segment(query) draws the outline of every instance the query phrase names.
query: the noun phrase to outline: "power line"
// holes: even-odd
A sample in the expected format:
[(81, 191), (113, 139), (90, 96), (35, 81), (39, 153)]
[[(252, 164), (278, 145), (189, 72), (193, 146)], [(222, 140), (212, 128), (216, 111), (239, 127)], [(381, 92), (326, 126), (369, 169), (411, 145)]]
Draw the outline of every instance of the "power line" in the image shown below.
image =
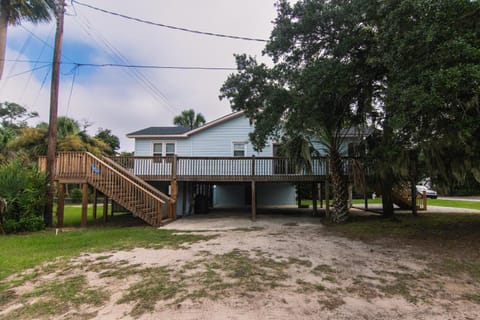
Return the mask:
[[(62, 65), (73, 65), (77, 67), (97, 67), (101, 68), (108, 67), (129, 68), (138, 69), (159, 69), (182, 70), (193, 70), (216, 71), (235, 71), (238, 69), (231, 67), (215, 67), (193, 66), (173, 66), (151, 65), (136, 65), (132, 64), (112, 63), (93, 63), (71, 62), (61, 62)], [(24, 60), (4, 59), (3, 61), (22, 63), (52, 63), (48, 61), (32, 60)]]
[(99, 64), (87, 63), (76, 63), (77, 66), (82, 67), (120, 67), (124, 68), (147, 69), (162, 69), (185, 70), (197, 70), (220, 71), (230, 71), (237, 70), (236, 68), (226, 67), (212, 67), (190, 66), (169, 66), (147, 65), (131, 65), (112, 63)]
[[(98, 39), (105, 47), (112, 58), (118, 62), (129, 65), (130, 63), (127, 58), (98, 30), (92, 25), (86, 17), (79, 15), (77, 20), (76, 20), (85, 31), (94, 41), (98, 43)], [(158, 101), (167, 108), (170, 112), (175, 113), (174, 109), (171, 105), (168, 99), (158, 87), (146, 76), (138, 69), (122, 68), (125, 73), (136, 79), (138, 84), (148, 92)], [(92, 33), (96, 35), (95, 37)]]
[(28, 70), (18, 73), (11, 75), (10, 74), (7, 78), (6, 76), (5, 79), (10, 79), (24, 74), (28, 73), (51, 66), (49, 62), (48, 64), (41, 66), (36, 67), (29, 70)]
[[(26, 26), (20, 25), (20, 27), (21, 27), (29, 33), (35, 38), (41, 42), (46, 46), (52, 49), (54, 49), (53, 46), (38, 36), (30, 30), (25, 27)], [(74, 61), (72, 59), (67, 56), (66, 57), (63, 53), (62, 56), (62, 58), (65, 58), (70, 61)]]
[(210, 36), (240, 40), (262, 42), (268, 42), (268, 40), (257, 38), (246, 37), (216, 33), (196, 30), (164, 24), (133, 17), (111, 11), (93, 6), (91, 5), (74, 0), (72, 0), (72, 4), (75, 3), (82, 6), (87, 7), (94, 10), (108, 14), (124, 18), (130, 20), (155, 26), (166, 28), (174, 30), (186, 32), (203, 35)]

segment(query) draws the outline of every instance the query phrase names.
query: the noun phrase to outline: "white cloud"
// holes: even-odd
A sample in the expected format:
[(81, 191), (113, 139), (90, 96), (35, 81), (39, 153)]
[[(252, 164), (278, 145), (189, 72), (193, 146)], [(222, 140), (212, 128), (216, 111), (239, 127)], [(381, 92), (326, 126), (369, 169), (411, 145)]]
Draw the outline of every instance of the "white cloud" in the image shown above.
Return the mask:
[[(70, 104), (67, 103), (72, 80), (72, 74), (62, 74), (59, 115), (65, 114), (78, 120), (86, 119), (94, 124), (91, 129), (93, 134), (98, 127), (109, 128), (121, 139), (121, 150), (133, 150), (133, 142), (125, 137), (127, 133), (149, 126), (170, 125), (174, 115), (187, 108), (192, 108), (204, 114), (208, 120), (212, 120), (231, 111), (227, 101), (218, 101), (219, 89), (230, 72), (214, 71), (139, 70), (168, 100), (168, 106), (135, 78), (122, 69), (108, 68), (89, 69), (81, 67), (76, 79)], [(106, 41), (123, 55), (131, 64), (181, 66), (235, 67), (233, 53), (246, 53), (260, 57), (265, 43), (209, 37), (161, 28), (130, 21), (75, 5), (75, 11), (70, 6), (65, 21), (64, 53), (75, 62), (114, 62), (115, 58), (106, 47)], [(153, 0), (124, 1), (112, 0), (98, 1), (82, 0), (87, 3), (113, 11), (147, 20), (198, 30), (267, 39), (272, 28), (271, 21), (275, 18), (274, 0), (206, 0), (202, 1), (186, 0), (167, 1)], [(34, 67), (18, 62), (12, 72), (6, 72), (0, 86), (0, 102), (4, 100), (18, 102), (40, 112), (42, 121), (48, 120), (50, 76), (41, 90), (44, 73), (37, 73), (35, 78), (28, 74), (8, 79), (8, 75)], [(30, 36), (21, 26), (10, 29), (7, 59), (17, 59), (18, 49)], [(53, 43), (52, 25), (28, 26), (36, 35)], [(36, 55), (22, 56), (23, 59), (37, 59)], [(10, 70), (12, 63), (7, 63), (5, 70)], [(63, 68), (63, 73), (69, 71), (72, 67)], [(45, 50), (50, 54), (51, 48)]]

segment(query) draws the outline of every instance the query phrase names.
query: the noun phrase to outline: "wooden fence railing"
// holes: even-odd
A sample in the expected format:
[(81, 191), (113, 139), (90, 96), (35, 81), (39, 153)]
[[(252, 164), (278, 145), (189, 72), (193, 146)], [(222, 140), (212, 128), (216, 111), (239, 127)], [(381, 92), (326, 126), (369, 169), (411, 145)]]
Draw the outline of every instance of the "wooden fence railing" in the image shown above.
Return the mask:
[[(292, 160), (287, 158), (273, 157), (195, 157), (172, 156), (174, 157), (112, 157), (111, 160), (122, 166), (128, 171), (147, 180), (150, 179), (168, 180), (175, 176), (178, 180), (217, 180), (222, 181), (253, 180), (274, 181), (282, 180), (307, 181), (328, 175), (326, 163), (328, 158), (313, 158), (310, 168), (298, 168)], [(344, 168), (345, 174), (348, 174), (349, 166), (349, 158), (344, 158)]]
[[(175, 201), (157, 190), (153, 190), (149, 187), (147, 187), (145, 182), (120, 168), (116, 168), (117, 164), (110, 164), (111, 159), (105, 161), (87, 152), (69, 152), (67, 153), (59, 153), (56, 158), (55, 175), (55, 179), (68, 181), (75, 180), (84, 180), (103, 193), (117, 202), (121, 205), (153, 226), (157, 226), (161, 225), (163, 216), (163, 209), (167, 204), (167, 218), (175, 218), (175, 210), (173, 210), (173, 205)], [(39, 168), (42, 170), (46, 169), (46, 158), (39, 158)]]

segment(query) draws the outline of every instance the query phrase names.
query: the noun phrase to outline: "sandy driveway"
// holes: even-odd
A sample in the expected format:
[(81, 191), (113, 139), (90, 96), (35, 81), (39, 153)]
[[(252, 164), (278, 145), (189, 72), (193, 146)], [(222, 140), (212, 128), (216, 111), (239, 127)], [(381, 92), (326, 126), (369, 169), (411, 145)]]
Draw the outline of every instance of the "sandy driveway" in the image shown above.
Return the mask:
[[(90, 303), (64, 312), (59, 319), (209, 319), (452, 319), (480, 319), (480, 305), (470, 298), (480, 292), (480, 285), (464, 274), (452, 277), (442, 272), (436, 257), (427, 252), (421, 252), (409, 247), (393, 248), (351, 240), (330, 234), (317, 218), (305, 215), (301, 217), (260, 215), (256, 223), (243, 216), (209, 215), (188, 217), (169, 224), (168, 228), (179, 230), (196, 230), (205, 235), (215, 235), (212, 239), (189, 244), (178, 248), (162, 249), (137, 248), (133, 250), (87, 254), (70, 261), (68, 271), (47, 274), (39, 281), (81, 274), (85, 276), (88, 290), (101, 290), (106, 293), (100, 304)], [(17, 304), (8, 306), (8, 310), (0, 311), (0, 318), (15, 308)]]

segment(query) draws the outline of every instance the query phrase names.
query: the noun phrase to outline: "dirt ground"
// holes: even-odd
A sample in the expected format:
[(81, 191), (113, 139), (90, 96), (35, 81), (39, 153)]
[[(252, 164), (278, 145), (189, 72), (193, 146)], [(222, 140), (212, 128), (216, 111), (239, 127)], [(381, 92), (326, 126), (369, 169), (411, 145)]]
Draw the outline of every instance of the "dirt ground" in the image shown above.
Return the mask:
[[(86, 254), (54, 268), (37, 279), (18, 288), (16, 294), (20, 294), (43, 282), (59, 279), (69, 280), (76, 276), (84, 276), (83, 302), (65, 310), (57, 319), (237, 319), (480, 319), (480, 284), (469, 276), (462, 273), (453, 276), (442, 271), (438, 257), (433, 253), (406, 246), (393, 247), (375, 243), (365, 243), (335, 235), (327, 231), (318, 218), (307, 215), (260, 215), (255, 223), (245, 215), (214, 215), (184, 217), (165, 227), (183, 232), (192, 231), (213, 236), (211, 239), (166, 249), (137, 248), (133, 250)], [(14, 301), (0, 310), (0, 318), (10, 319), (12, 312), (27, 301)]]

